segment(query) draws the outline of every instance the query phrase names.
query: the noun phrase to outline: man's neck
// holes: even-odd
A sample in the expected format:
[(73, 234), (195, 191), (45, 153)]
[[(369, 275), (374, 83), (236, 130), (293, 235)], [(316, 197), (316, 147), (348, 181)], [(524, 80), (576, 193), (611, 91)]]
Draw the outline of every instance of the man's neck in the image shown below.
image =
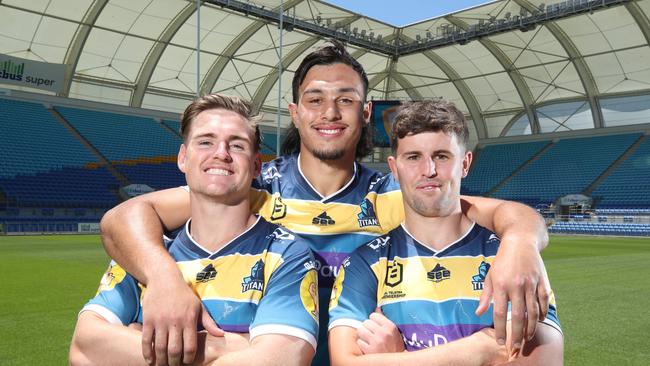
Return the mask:
[(354, 172), (354, 157), (344, 157), (340, 159), (332, 160), (321, 160), (309, 153), (300, 153), (298, 162), (301, 172), (314, 189), (323, 197), (327, 197), (338, 191), (352, 179)]
[(417, 241), (435, 251), (440, 251), (464, 236), (470, 228), (473, 223), (458, 209), (448, 216), (430, 217), (425, 217), (420, 215), (405, 207), (405, 218), (404, 225), (407, 230)]
[(229, 205), (207, 199), (201, 197), (191, 196), (191, 222), (190, 233), (193, 239), (203, 247), (212, 252), (216, 252), (222, 248), (253, 225), (257, 218), (250, 212), (250, 203), (248, 199), (235, 205)]

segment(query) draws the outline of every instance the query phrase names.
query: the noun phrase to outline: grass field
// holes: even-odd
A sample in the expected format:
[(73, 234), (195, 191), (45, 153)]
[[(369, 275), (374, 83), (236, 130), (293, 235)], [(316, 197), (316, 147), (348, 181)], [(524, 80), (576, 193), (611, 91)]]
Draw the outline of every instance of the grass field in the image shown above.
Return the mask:
[[(650, 278), (650, 239), (575, 237), (553, 236), (551, 246), (543, 253), (559, 306), (559, 313), (565, 336), (565, 359), (567, 365), (648, 365), (650, 361), (650, 344), (647, 339), (647, 332), (650, 327), (650, 281), (644, 279)], [(67, 352), (78, 310), (93, 295), (108, 261), (97, 236), (28, 236), (24, 237), (0, 237), (0, 365), (63, 365), (67, 363)]]

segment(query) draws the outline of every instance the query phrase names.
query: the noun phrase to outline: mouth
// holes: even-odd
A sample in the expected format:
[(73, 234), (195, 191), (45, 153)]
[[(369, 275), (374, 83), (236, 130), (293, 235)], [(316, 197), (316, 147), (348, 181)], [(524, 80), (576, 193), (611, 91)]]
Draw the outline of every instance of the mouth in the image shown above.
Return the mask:
[(347, 127), (338, 125), (340, 126), (326, 125), (328, 126), (317, 126), (313, 127), (317, 132), (319, 135), (329, 137), (337, 136), (342, 135), (346, 128)]
[(417, 190), (424, 191), (437, 191), (441, 189), (442, 186), (443, 185), (437, 182), (426, 182), (424, 183), (418, 184), (416, 187)]
[(220, 168), (210, 168), (205, 170), (205, 172), (209, 175), (224, 176), (228, 176), (233, 174), (233, 172), (229, 170)]

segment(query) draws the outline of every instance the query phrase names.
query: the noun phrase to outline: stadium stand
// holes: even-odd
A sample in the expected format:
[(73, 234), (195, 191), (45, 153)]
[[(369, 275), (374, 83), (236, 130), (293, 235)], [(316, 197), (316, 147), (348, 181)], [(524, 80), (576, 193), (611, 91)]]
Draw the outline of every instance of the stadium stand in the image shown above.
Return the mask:
[(549, 144), (549, 141), (539, 141), (535, 142), (487, 145), (482, 149), (473, 163), (469, 174), (462, 184), (463, 194), (474, 195), (481, 195), (487, 193), (495, 186), (513, 173), (519, 167), (534, 156), (545, 146)]
[(67, 107), (56, 107), (63, 117), (97, 149), (110, 161), (130, 160), (143, 157), (167, 157), (171, 155), (175, 156), (181, 141), (179, 137), (150, 118), (131, 116), (108, 112), (87, 110)]
[(550, 233), (570, 234), (610, 235), (631, 236), (650, 236), (650, 225), (646, 224), (626, 223), (600, 223), (586, 222), (564, 221), (555, 222), (549, 229)]
[(563, 139), (558, 142), (537, 159), (525, 167), (504, 185), (493, 194), (499, 198), (515, 200), (527, 203), (533, 206), (542, 203), (548, 204), (567, 194), (580, 193), (585, 189), (611, 165), (635, 141), (642, 135), (637, 133), (629, 134)]
[(650, 171), (650, 140), (646, 139), (626, 161), (625, 161), (600, 184), (592, 193), (593, 197), (597, 200), (597, 204), (600, 209), (613, 209), (616, 214), (633, 215), (646, 214), (650, 213)]
[(53, 169), (69, 166), (81, 166), (87, 163), (97, 162), (96, 157), (91, 153), (64, 128), (42, 104), (4, 99), (0, 99), (0, 124), (2, 128), (2, 134), (0, 134), (0, 176), (4, 178), (19, 175), (31, 175)]

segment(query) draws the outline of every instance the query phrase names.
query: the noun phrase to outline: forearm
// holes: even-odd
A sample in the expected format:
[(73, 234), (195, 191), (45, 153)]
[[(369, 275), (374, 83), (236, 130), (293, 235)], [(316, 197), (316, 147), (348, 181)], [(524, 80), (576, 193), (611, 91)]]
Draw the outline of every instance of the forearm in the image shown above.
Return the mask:
[(239, 366), (243, 364), (250, 366), (309, 366), (314, 354), (314, 349), (305, 341), (301, 339), (289, 336), (271, 334), (257, 337), (249, 346), (236, 351), (224, 353), (214, 362), (210, 365), (217, 366)]
[[(344, 330), (343, 332), (333, 336), (330, 330), (330, 352), (332, 360), (332, 366), (379, 366), (406, 365), (410, 366), (429, 365), (483, 365), (503, 349), (492, 339), (480, 334), (469, 336), (446, 344), (411, 352), (363, 354), (356, 344), (355, 331)], [(335, 339), (340, 336), (339, 341)]]
[[(528, 206), (520, 203), (481, 197), (469, 196), (463, 196), (461, 201), (464, 212), (470, 219), (487, 228), (493, 231), (502, 239), (502, 244), (507, 245), (529, 245), (540, 251), (548, 245), (548, 235), (546, 226), (543, 218), (535, 210)], [(503, 240), (505, 238), (514, 240)]]
[(532, 366), (537, 365), (559, 366), (563, 364), (563, 335), (557, 330), (546, 324), (539, 324), (538, 329), (532, 340), (524, 342), (523, 348), (518, 357), (506, 363), (509, 366), (521, 366), (528, 365)]
[(162, 245), (163, 226), (170, 228), (176, 228), (182, 226), (189, 216), (189, 194), (182, 189), (177, 188), (144, 195), (131, 199), (117, 206), (106, 213), (101, 222), (102, 240), (107, 253), (131, 274), (141, 282), (147, 284), (151, 278), (159, 278), (166, 276), (180, 276), (175, 263)]
[(147, 365), (142, 355), (140, 331), (120, 325), (110, 324), (98, 315), (88, 310), (80, 314), (71, 345), (70, 352), (70, 364), (74, 366), (81, 365)]

